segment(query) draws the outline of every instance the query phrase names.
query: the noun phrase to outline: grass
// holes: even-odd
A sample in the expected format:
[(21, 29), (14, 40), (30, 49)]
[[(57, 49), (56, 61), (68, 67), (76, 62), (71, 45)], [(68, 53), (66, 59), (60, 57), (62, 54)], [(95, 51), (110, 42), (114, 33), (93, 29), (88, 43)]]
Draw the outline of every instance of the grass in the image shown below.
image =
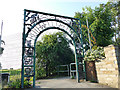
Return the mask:
[(17, 78), (21, 78), (21, 75), (13, 75), (11, 76), (10, 77), (10, 81), (13, 81)]
[[(21, 69), (14, 70), (10, 69), (11, 70), (5, 69), (1, 70), (0, 71), (3, 73), (9, 73), (10, 75), (10, 84), (12, 82), (16, 82), (17, 78), (18, 79), (22, 80), (20, 79), (21, 77)], [(45, 77), (41, 78), (43, 79), (47, 79), (54, 78), (63, 77), (65, 75), (59, 75), (61, 76), (55, 75), (47, 77)], [(33, 83), (32, 80), (33, 82), (33, 77), (30, 78), (31, 85)], [(7, 84), (4, 88), (6, 87), (6, 89), (8, 85)], [(37, 83), (40, 84), (40, 82)], [(26, 79), (26, 78), (25, 77), (25, 79)]]
[[(21, 75), (15, 75), (10, 77), (10, 82), (8, 83), (9, 84), (4, 87), (5, 88), (21, 88)], [(25, 80), (24, 81), (24, 88), (32, 88), (31, 83), (32, 85), (32, 83)]]
[[(15, 81), (16, 78), (21, 78), (21, 69), (13, 70), (14, 69), (7, 70), (9, 69), (3, 69), (1, 70), (0, 71), (2, 73), (9, 73), (10, 75), (10, 82), (13, 81)], [(8, 85), (4, 84), (5, 81), (3, 81), (2, 84), (3, 84), (3, 88), (7, 88)]]
[(0, 70), (2, 73), (10, 73), (10, 76), (16, 75), (20, 75), (21, 73), (21, 69), (14, 70), (2, 69), (4, 70)]
[[(21, 74), (17, 75), (10, 75), (10, 80), (8, 84), (6, 85), (7, 84), (3, 85), (3, 88), (20, 88), (21, 86)], [(31, 78), (29, 84), (26, 80), (25, 82), (26, 79), (25, 77), (24, 82), (25, 88), (33, 87), (31, 86), (32, 84), (32, 79), (34, 78)]]

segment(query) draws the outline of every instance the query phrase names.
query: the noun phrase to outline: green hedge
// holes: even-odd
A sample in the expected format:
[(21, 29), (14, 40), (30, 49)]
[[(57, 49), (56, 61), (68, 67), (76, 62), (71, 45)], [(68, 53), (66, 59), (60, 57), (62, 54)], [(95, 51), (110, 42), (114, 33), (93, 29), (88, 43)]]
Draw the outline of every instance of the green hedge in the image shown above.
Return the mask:
[(2, 73), (10, 73), (10, 75), (20, 75), (21, 73), (21, 69), (13, 70), (4, 69), (3, 71), (2, 69)]

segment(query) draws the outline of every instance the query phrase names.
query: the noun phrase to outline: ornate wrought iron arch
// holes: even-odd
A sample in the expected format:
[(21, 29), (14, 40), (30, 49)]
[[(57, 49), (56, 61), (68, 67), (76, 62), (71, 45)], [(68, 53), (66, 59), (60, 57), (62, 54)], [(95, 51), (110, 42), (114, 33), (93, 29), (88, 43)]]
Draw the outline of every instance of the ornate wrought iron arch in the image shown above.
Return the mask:
[[(76, 66), (77, 78), (77, 82), (79, 82), (79, 76), (78, 63), (78, 58), (83, 57), (84, 57), (83, 43), (82, 40), (82, 33), (81, 29), (80, 20), (78, 19), (65, 16), (63, 16), (52, 14), (35, 11), (29, 10), (24, 9), (24, 25), (23, 34), (22, 51), (22, 72), (21, 79), (22, 89), (24, 86), (24, 80), (25, 76), (26, 78), (29, 82), (30, 77), (33, 77), (33, 87), (35, 87), (35, 47), (37, 39), (44, 31), (51, 29), (53, 30), (54, 29), (60, 30), (66, 33), (72, 40), (75, 47), (75, 58)], [(78, 44), (82, 46), (79, 48), (77, 48), (77, 46)], [(73, 36), (77, 35), (76, 36), (76, 37)]]

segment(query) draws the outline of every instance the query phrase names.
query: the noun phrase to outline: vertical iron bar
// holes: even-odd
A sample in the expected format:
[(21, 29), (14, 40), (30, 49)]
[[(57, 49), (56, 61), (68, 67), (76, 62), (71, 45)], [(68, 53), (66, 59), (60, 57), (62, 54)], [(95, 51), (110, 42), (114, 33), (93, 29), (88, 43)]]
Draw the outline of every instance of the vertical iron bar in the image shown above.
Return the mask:
[(79, 84), (79, 77), (78, 66), (77, 53), (76, 49), (76, 45), (74, 40), (73, 38), (73, 42), (75, 47), (75, 57), (76, 69), (76, 75), (77, 81)]
[(25, 34), (25, 26), (26, 14), (26, 10), (24, 10), (24, 25), (23, 30), (23, 34), (22, 38), (23, 36), (22, 41), (22, 65), (21, 78), (21, 88), (24, 88), (24, 57), (25, 45), (25, 37), (26, 39)]
[(35, 68), (36, 58), (35, 53), (36, 55), (36, 44), (38, 36), (35, 38), (34, 45), (34, 65), (33, 66), (34, 70), (33, 83), (33, 88), (35, 88)]
[[(80, 41), (81, 39), (81, 43), (83, 50), (83, 57), (84, 59), (84, 54), (83, 41), (82, 36), (82, 32), (80, 20), (79, 18), (79, 23), (80, 29), (81, 37)], [(86, 71), (85, 67), (86, 65), (84, 60), (83, 61), (84, 67), (85, 77), (85, 81), (86, 79)]]
[(37, 44), (34, 44), (34, 67), (33, 65), (34, 70), (33, 83), (33, 88), (35, 88), (35, 58), (36, 60), (35, 55), (36, 51), (35, 46)]
[[(74, 40), (73, 38), (73, 42), (75, 47), (75, 57), (76, 69), (76, 73), (77, 81), (79, 84), (79, 71), (78, 67), (79, 69), (78, 65), (77, 54), (76, 45)], [(71, 27), (74, 32), (75, 32), (79, 39), (79, 33), (78, 35), (77, 31), (75, 31), (73, 27)]]

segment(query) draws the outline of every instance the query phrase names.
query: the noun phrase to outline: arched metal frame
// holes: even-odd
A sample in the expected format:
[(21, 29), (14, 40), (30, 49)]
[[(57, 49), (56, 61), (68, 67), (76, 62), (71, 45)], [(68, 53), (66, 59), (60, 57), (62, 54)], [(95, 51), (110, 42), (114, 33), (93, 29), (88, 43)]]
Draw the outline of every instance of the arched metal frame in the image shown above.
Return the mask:
[[(33, 87), (35, 87), (35, 50), (36, 52), (35, 48), (38, 37), (45, 31), (49, 30), (53, 30), (55, 29), (60, 30), (64, 32), (72, 39), (75, 49), (75, 57), (77, 77), (77, 82), (79, 82), (78, 61), (78, 57), (80, 57), (77, 52), (77, 44), (79, 43), (81, 46), (82, 47), (78, 49), (84, 58), (84, 53), (82, 37), (82, 32), (81, 27), (80, 20), (76, 18), (74, 18), (63, 16), (52, 14), (35, 11), (29, 10), (24, 9), (24, 25), (23, 32), (22, 53), (22, 65), (21, 82), (22, 88), (24, 88), (24, 80), (25, 76), (26, 78), (29, 82), (30, 77), (33, 77)], [(77, 42), (75, 37), (75, 34), (78, 40)]]

